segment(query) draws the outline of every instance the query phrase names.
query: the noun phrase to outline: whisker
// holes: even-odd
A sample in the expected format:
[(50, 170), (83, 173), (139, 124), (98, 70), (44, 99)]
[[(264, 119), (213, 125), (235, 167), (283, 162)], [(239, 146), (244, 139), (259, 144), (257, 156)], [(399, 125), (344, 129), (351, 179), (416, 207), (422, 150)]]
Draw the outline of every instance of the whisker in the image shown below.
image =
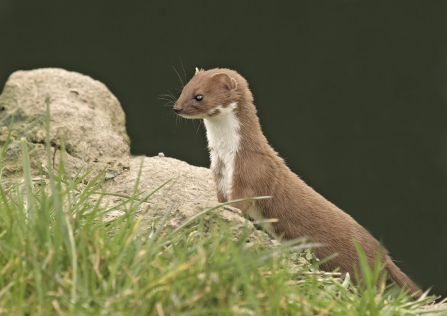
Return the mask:
[(161, 100), (165, 100), (170, 102), (175, 103), (176, 100), (171, 99), (173, 98), (165, 97), (160, 97), (157, 99)]
[(161, 99), (171, 101), (175, 101), (170, 97), (160, 96), (156, 99)]
[(157, 98), (160, 100), (164, 100), (172, 103), (175, 103), (174, 100), (162, 97)]
[(182, 79), (178, 72), (177, 71), (173, 65), (172, 67), (176, 73), (182, 85), (182, 88), (186, 85), (184, 84)]
[(178, 56), (182, 67), (185, 81), (186, 83), (187, 81), (185, 70), (181, 59), (180, 56)]
[(177, 96), (176, 98), (175, 95), (169, 90), (167, 90), (169, 95), (170, 95), (176, 100), (177, 100)]
[(161, 94), (158, 96), (163, 97), (165, 97), (175, 101), (177, 100), (170, 94)]
[(199, 120), (199, 122), (198, 126), (196, 130), (196, 134), (198, 134), (200, 127), (202, 123), (202, 120)]
[(158, 98), (160, 100), (164, 100), (168, 102), (162, 105), (164, 106), (171, 106), (171, 107), (176, 104), (177, 99), (168, 89), (168, 93), (166, 94), (160, 94)]
[(171, 102), (166, 102), (168, 103), (165, 103), (161, 106), (167, 106), (172, 107), (175, 105)]

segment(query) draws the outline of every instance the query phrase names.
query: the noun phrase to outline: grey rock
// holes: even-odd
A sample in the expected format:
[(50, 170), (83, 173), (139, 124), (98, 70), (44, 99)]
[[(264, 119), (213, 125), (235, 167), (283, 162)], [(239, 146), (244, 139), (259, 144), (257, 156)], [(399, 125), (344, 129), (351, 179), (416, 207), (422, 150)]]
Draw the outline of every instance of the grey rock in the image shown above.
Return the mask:
[(13, 119), (10, 144), (3, 160), (4, 176), (20, 174), (22, 170), (20, 145), (18, 140), (22, 137), (26, 137), (31, 152), (32, 164), (32, 170), (37, 174), (41, 167), (44, 171), (48, 166), (44, 146), (46, 134), (45, 126), (46, 116), (46, 97), (50, 99), (50, 138), (54, 157), (54, 163), (50, 160), (53, 167), (57, 167), (59, 149), (63, 142), (67, 154), (65, 158), (70, 166), (73, 176), (79, 169), (88, 170), (92, 169), (91, 177), (103, 170), (115, 174), (119, 174), (128, 167), (130, 157), (129, 138), (126, 133), (125, 126), (125, 115), (118, 100), (102, 83), (82, 74), (61, 69), (39, 69), (28, 71), (17, 71), (10, 76), (0, 97), (0, 147), (4, 146), (9, 130), (9, 125)]
[[(167, 225), (172, 228), (176, 228), (185, 221), (206, 209), (218, 205), (215, 186), (210, 169), (192, 166), (183, 161), (166, 157), (162, 159), (155, 157), (133, 157), (130, 161), (130, 169), (115, 178), (104, 183), (103, 188), (105, 192), (130, 196), (135, 193), (140, 197), (145, 197), (154, 192), (152, 196), (139, 206), (140, 214), (144, 214), (146, 223), (145, 227), (149, 230), (155, 230), (158, 222), (168, 213)], [(205, 222), (208, 227), (222, 221), (227, 224), (234, 238), (239, 238), (245, 231), (249, 236), (247, 242), (264, 247), (270, 247), (276, 244), (276, 241), (270, 239), (267, 234), (256, 229), (253, 224), (245, 219), (240, 210), (229, 206), (223, 206), (211, 212), (205, 217)], [(103, 200), (104, 204), (111, 208), (123, 201), (113, 196), (106, 196)], [(104, 220), (110, 220), (121, 215), (127, 210), (123, 207), (108, 214)]]

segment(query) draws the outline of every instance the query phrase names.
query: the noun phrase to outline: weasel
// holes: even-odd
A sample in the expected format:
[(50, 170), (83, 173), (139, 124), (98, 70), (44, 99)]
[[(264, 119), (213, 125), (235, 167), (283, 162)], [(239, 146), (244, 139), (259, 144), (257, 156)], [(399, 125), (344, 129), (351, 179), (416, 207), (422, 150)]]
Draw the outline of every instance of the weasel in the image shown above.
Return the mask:
[[(357, 241), (363, 249), (371, 266), (373, 266), (380, 247), (379, 242), (364, 228), (351, 217), (315, 191), (288, 168), (283, 160), (269, 144), (261, 129), (252, 94), (245, 79), (235, 71), (227, 69), (200, 70), (196, 68), (195, 75), (184, 87), (180, 96), (173, 106), (174, 112), (187, 119), (202, 119), (205, 125), (211, 161), (211, 168), (217, 188), (217, 194), (219, 202), (259, 196), (271, 196), (271, 199), (241, 202), (233, 205), (252, 218), (278, 219), (270, 227), (272, 234), (287, 240), (303, 237), (308, 237), (326, 246), (314, 249), (318, 258), (324, 258), (336, 253), (336, 257), (322, 264), (321, 268), (326, 271), (332, 271), (339, 267), (340, 272), (354, 274), (354, 267), (360, 272), (358, 257), (353, 240)], [(408, 290), (417, 299), (421, 294), (420, 289), (397, 267), (383, 248), (381, 248), (382, 260), (389, 277), (399, 286)]]

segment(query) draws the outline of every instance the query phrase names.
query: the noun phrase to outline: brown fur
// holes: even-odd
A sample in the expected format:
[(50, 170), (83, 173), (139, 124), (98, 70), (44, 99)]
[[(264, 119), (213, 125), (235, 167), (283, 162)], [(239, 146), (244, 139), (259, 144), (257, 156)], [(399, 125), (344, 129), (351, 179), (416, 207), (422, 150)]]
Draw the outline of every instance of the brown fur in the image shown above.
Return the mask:
[[(247, 213), (251, 206), (255, 205), (265, 219), (275, 218), (279, 221), (271, 225), (275, 234), (288, 240), (306, 236), (327, 246), (315, 249), (316, 255), (320, 258), (325, 258), (335, 253), (339, 255), (324, 264), (320, 267), (329, 272), (337, 268), (354, 276), (354, 265), (358, 271), (358, 258), (353, 240), (357, 240), (365, 252), (371, 267), (373, 265), (380, 246), (378, 241), (351, 217), (316, 192), (288, 168), (285, 163), (271, 147), (262, 132), (253, 102), (253, 97), (244, 78), (234, 71), (227, 69), (214, 69), (206, 71), (199, 70), (185, 87), (175, 106), (185, 116), (194, 116), (191, 118), (205, 118), (213, 114), (212, 109), (219, 104), (225, 107), (236, 101), (238, 105), (234, 111), (241, 124), (239, 132), (241, 136), (240, 146), (235, 159), (231, 199), (237, 199), (260, 196), (271, 196), (271, 199), (238, 203), (236, 207)], [(399, 286), (407, 289), (412, 293), (420, 292), (419, 288), (396, 266), (384, 249), (382, 257), (390, 278)], [(216, 182), (222, 177), (221, 170), (223, 162), (219, 161), (213, 171)], [(197, 103), (192, 100), (197, 93), (205, 96), (203, 102)], [(218, 198), (221, 203), (226, 201), (226, 194), (218, 189)]]

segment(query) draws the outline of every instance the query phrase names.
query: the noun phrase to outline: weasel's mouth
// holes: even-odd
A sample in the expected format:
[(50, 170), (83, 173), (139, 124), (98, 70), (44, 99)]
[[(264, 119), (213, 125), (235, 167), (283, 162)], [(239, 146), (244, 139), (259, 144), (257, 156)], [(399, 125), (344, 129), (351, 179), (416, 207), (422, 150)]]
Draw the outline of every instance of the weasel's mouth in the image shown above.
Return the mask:
[(176, 114), (184, 118), (189, 119), (200, 119), (204, 118), (204, 115), (200, 112), (195, 109), (187, 109), (185, 110), (184, 108), (178, 107), (175, 105), (174, 104), (173, 110)]
[(178, 113), (176, 114), (186, 119), (202, 119), (205, 117), (202, 115), (190, 115), (183, 113)]

